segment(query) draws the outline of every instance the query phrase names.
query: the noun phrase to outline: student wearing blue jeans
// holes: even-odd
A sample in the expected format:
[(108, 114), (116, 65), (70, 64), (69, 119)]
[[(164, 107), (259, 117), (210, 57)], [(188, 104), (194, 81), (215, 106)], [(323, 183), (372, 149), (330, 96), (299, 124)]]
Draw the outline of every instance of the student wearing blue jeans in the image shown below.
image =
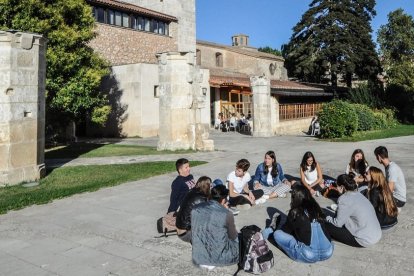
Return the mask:
[(279, 228), (277, 224), (278, 213), (273, 216), (271, 226), (261, 231), (266, 240), (272, 234), (279, 248), (285, 252), (290, 258), (296, 261), (307, 263), (312, 263), (325, 260), (332, 256), (334, 247), (328, 232), (325, 229), (324, 215), (320, 207), (310, 193), (308, 189), (301, 185), (295, 185), (292, 187), (291, 208), (288, 214), (286, 223), (279, 222)]

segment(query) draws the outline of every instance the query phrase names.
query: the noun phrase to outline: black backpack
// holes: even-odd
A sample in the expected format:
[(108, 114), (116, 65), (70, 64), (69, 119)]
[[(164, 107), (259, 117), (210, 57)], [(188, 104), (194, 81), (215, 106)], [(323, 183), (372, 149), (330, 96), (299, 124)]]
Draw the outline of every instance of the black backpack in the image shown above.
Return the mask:
[(238, 269), (234, 275), (236, 275), (241, 270), (243, 270), (250, 273), (257, 274), (268, 271), (274, 264), (274, 259), (272, 251), (269, 248), (266, 241), (261, 233), (261, 229), (255, 225), (250, 225), (242, 227), (239, 237), (239, 258)]

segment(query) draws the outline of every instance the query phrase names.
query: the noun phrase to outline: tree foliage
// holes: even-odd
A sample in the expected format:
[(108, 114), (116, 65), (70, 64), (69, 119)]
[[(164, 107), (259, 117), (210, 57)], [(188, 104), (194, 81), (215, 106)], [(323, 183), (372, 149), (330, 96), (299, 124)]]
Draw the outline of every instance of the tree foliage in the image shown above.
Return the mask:
[(63, 123), (68, 120), (81, 121), (88, 115), (92, 121), (101, 124), (105, 122), (110, 110), (107, 99), (99, 90), (101, 78), (108, 73), (108, 63), (95, 54), (88, 44), (94, 36), (94, 19), (91, 11), (91, 7), (82, 0), (1, 0), (0, 11), (0, 29), (11, 29), (42, 34), (47, 40), (47, 64), (46, 83), (47, 105), (47, 117), (48, 123), (58, 122)]
[(375, 46), (372, 40), (370, 22), (375, 14), (375, 0), (313, 0), (299, 22), (295, 26), (289, 43), (283, 46), (282, 53), (286, 60), (286, 65), (289, 75), (305, 81), (322, 83), (329, 82), (336, 88), (338, 76), (342, 76), (346, 81), (347, 85), (351, 87), (353, 75), (363, 79), (374, 78), (380, 70), (378, 57), (375, 51)]
[(409, 90), (414, 90), (414, 21), (412, 16), (404, 13), (403, 9), (398, 9), (388, 14), (388, 23), (381, 26), (378, 32), (378, 42), (380, 46), (380, 53), (383, 59), (384, 67), (390, 84), (400, 85)]
[(264, 47), (260, 47), (259, 46), (258, 51), (272, 54), (278, 56), (282, 56), (282, 54), (280, 50), (272, 48), (268, 46)]

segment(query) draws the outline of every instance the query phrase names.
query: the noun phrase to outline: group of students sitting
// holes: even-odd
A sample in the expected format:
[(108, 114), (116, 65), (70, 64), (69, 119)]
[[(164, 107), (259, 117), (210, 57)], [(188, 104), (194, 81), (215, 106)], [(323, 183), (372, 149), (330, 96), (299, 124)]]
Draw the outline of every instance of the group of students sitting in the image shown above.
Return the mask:
[[(374, 153), (379, 163), (384, 165), (386, 174), (381, 169), (368, 165), (362, 150), (355, 150), (344, 174), (339, 175), (335, 181), (324, 181), (321, 167), (311, 152), (306, 152), (300, 165), (300, 182), (286, 180), (281, 164), (276, 161), (276, 154), (272, 151), (266, 152), (263, 163), (259, 164), (253, 177), (247, 172), (250, 166), (249, 160), (241, 159), (236, 164), (236, 168), (227, 177), (228, 188), (224, 185), (217, 185), (207, 176), (200, 177), (196, 184), (190, 172), (189, 160), (179, 159), (176, 164), (179, 175), (172, 184), (169, 212), (176, 212), (176, 225), (179, 238), (192, 244), (192, 257), (195, 264), (211, 269), (215, 266), (237, 264), (239, 256), (238, 235), (234, 221), (234, 213), (262, 203), (271, 198), (285, 197), (289, 191), (291, 196), (290, 209), (287, 216), (278, 212), (273, 215), (270, 225), (261, 231), (265, 238), (272, 236), (278, 247), (293, 260), (309, 263), (325, 260), (332, 256), (334, 247), (332, 239), (354, 247), (365, 247), (375, 244), (381, 239), (382, 233), (381, 229), (389, 228), (397, 224), (397, 217), (406, 200), (406, 186), (404, 176), (398, 165), (389, 159), (387, 149), (381, 145), (375, 149)], [(320, 195), (331, 197), (338, 203), (332, 205), (333, 213), (327, 216), (314, 198)]]

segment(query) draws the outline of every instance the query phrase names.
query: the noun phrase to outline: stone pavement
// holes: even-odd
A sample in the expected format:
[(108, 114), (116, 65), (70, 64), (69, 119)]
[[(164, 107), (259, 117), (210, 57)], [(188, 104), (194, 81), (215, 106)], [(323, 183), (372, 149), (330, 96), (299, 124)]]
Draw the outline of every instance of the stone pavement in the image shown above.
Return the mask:
[[(166, 212), (169, 201), (170, 183), (175, 178), (176, 172), (129, 183), (89, 193), (80, 194), (44, 205), (34, 206), (0, 216), (0, 275), (191, 275), (232, 275), (236, 270), (236, 266), (217, 268), (210, 272), (200, 270), (191, 263), (191, 246), (182, 242), (175, 236), (164, 238), (156, 238), (156, 219)], [(183, 155), (192, 160), (204, 160), (210, 163), (191, 168), (195, 178), (205, 175), (224, 179), (229, 172), (234, 169), (235, 163), (239, 158), (248, 158), (252, 165), (249, 171), (253, 174), (257, 164), (263, 160), (264, 153), (268, 150), (274, 150), (287, 175), (298, 176), (299, 164), (305, 151), (311, 150), (321, 164), (324, 173), (335, 177), (344, 171), (354, 148), (362, 148), (366, 154), (369, 164), (380, 167), (373, 155), (375, 146), (384, 145), (389, 149), (391, 159), (401, 166), (405, 174), (408, 190), (407, 203), (399, 217), (399, 223), (389, 233), (384, 233), (381, 242), (369, 248), (355, 249), (336, 242), (334, 254), (329, 260), (313, 264), (304, 264), (293, 262), (271, 244), (275, 257), (275, 266), (267, 275), (281, 274), (286, 275), (414, 275), (414, 249), (413, 186), (414, 136), (353, 143), (337, 143), (321, 142), (307, 136), (288, 136), (265, 138), (255, 138), (235, 133), (223, 133), (213, 132), (211, 136), (215, 141), (216, 151)], [(286, 212), (289, 208), (290, 198), (272, 200), (246, 211), (242, 211), (235, 219), (238, 229), (245, 225), (254, 224), (263, 227), (266, 221), (277, 209)], [(69, 165), (135, 162), (150, 160), (174, 160), (179, 156), (173, 155), (86, 159), (62, 162)], [(156, 145), (157, 139), (127, 139), (122, 143)], [(322, 198), (317, 198), (322, 207), (330, 205), (332, 201)], [(242, 271), (238, 275), (248, 275)], [(59, 166), (63, 164), (49, 162)]]

